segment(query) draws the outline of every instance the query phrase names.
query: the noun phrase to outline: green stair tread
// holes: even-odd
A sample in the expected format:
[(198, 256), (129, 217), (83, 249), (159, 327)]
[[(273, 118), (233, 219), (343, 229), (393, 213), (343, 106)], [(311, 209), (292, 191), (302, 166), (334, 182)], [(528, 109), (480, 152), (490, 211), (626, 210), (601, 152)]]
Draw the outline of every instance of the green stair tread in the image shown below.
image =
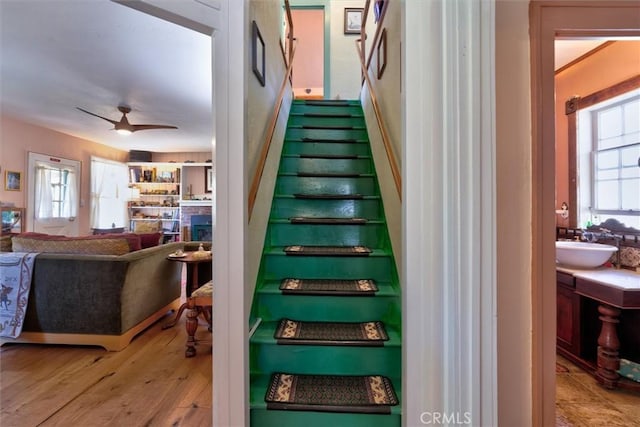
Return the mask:
[[(291, 174), (300, 177), (306, 177), (327, 178), (356, 178), (363, 177), (367, 174), (356, 173), (344, 172), (311, 172), (299, 171), (296, 173)], [(370, 176), (372, 174), (368, 174)]]
[(361, 155), (353, 154), (329, 154), (331, 153), (325, 154), (321, 154), (306, 153), (308, 154), (286, 155), (282, 157), (294, 157), (302, 159), (319, 159), (342, 160), (349, 160), (370, 159), (370, 157)]
[[(326, 224), (322, 221), (327, 219), (334, 220), (345, 220), (344, 225), (380, 225), (385, 223), (384, 221), (376, 219), (372, 219), (363, 217), (346, 217), (342, 218), (338, 217), (296, 217), (280, 218), (274, 217), (269, 220), (269, 223), (276, 224), (293, 224), (292, 219), (304, 218), (305, 220), (309, 220), (309, 222), (296, 222), (296, 224)], [(353, 219), (358, 220), (357, 222), (348, 222)], [(343, 225), (343, 223), (333, 223), (337, 225)], [(332, 223), (326, 223), (331, 225)]]
[(307, 100), (303, 101), (294, 101), (294, 105), (318, 106), (341, 107), (355, 106), (360, 104), (357, 100)]
[[(364, 140), (360, 140), (353, 138), (320, 138), (302, 137), (298, 139), (294, 139), (291, 141), (299, 141), (311, 143), (321, 142), (322, 143), (352, 143), (367, 142)], [(286, 138), (285, 141), (286, 143)]]
[(292, 197), (299, 199), (309, 199), (332, 200), (349, 200), (362, 199), (367, 196), (357, 193), (350, 194), (326, 193), (294, 193)]
[(344, 118), (361, 119), (365, 116), (363, 114), (345, 113), (321, 113), (300, 111), (290, 112), (290, 116), (293, 116), (309, 118)]
[[(273, 246), (268, 248), (265, 248), (264, 253), (266, 255), (287, 256), (284, 250), (285, 246)], [(392, 255), (385, 249), (381, 248), (368, 248), (372, 251), (368, 255), (368, 257), (388, 257)], [(367, 257), (362, 257), (365, 258)]]
[[(250, 340), (250, 342), (254, 344), (277, 345), (277, 339), (273, 337), (280, 321), (274, 320), (272, 321), (263, 321), (256, 330)], [(385, 328), (389, 339), (383, 343), (383, 347), (400, 347), (402, 343), (401, 336), (397, 326), (385, 323)], [(339, 344), (335, 346), (340, 346)]]
[[(370, 222), (364, 218), (325, 218), (303, 217), (293, 217), (289, 219), (290, 224), (303, 225), (315, 224), (330, 225), (366, 225)], [(375, 224), (375, 222), (371, 222), (371, 224)]]
[(321, 138), (301, 137), (297, 137), (289, 135), (285, 135), (284, 144), (291, 143), (303, 143), (307, 144), (316, 143), (339, 144), (356, 145), (362, 145), (370, 143), (367, 139), (347, 138)]
[[(285, 194), (279, 193), (281, 194), (275, 194), (273, 199), (277, 198), (290, 199), (302, 199), (302, 197), (297, 197), (293, 194)], [(362, 196), (355, 200), (379, 200), (381, 196), (377, 195), (357, 195)], [(327, 198), (325, 199), (321, 197), (317, 197), (316, 200), (342, 200), (340, 199), (333, 199)], [(347, 196), (351, 196), (349, 195), (344, 195)]]
[(288, 255), (295, 256), (340, 256), (344, 257), (355, 256), (355, 257), (362, 256), (368, 256), (372, 251), (371, 249), (363, 245), (355, 246), (348, 245), (339, 246), (319, 245), (315, 246), (307, 245), (291, 245), (284, 247), (283, 251)]
[[(250, 409), (266, 409), (266, 403), (264, 400), (271, 377), (270, 373), (265, 374), (259, 373), (252, 373), (250, 380)], [(395, 393), (400, 403), (397, 405), (391, 407), (391, 415), (401, 415), (402, 403), (402, 391), (400, 378), (391, 377), (390, 380), (392, 381)]]

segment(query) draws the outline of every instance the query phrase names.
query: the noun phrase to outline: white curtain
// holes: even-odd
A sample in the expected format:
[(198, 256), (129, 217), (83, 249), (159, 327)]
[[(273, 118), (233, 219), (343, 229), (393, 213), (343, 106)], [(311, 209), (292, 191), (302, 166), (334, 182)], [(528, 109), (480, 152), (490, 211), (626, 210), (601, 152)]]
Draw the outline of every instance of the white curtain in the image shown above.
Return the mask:
[(76, 173), (72, 170), (65, 170), (66, 174), (66, 179), (65, 194), (63, 198), (61, 210), (61, 216), (67, 218), (75, 218), (77, 215), (77, 207), (78, 203), (77, 186), (77, 180)]
[(102, 228), (121, 227), (125, 226), (128, 195), (128, 169), (125, 164), (103, 159), (93, 157), (91, 163), (91, 209), (90, 226), (93, 228)]
[(51, 180), (51, 172), (43, 165), (38, 165), (36, 169), (35, 196), (35, 214), (37, 219), (53, 218), (53, 206), (52, 202), (53, 198)]
[[(37, 219), (58, 218), (73, 218), (77, 216), (77, 202), (78, 198), (77, 189), (77, 178), (74, 170), (65, 168), (59, 169), (53, 168), (43, 163), (38, 163), (36, 167), (35, 204), (35, 214)], [(61, 204), (59, 211), (54, 211), (54, 199), (58, 199), (54, 196), (54, 188), (52, 176), (53, 172), (67, 178), (60, 182), (62, 188), (60, 195)]]

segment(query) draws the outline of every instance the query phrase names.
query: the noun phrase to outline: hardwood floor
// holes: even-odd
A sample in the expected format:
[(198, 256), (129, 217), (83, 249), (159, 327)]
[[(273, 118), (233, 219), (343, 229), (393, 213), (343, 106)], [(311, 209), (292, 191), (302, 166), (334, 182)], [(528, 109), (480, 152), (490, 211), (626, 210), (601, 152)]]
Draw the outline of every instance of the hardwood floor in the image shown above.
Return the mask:
[(129, 346), (120, 352), (109, 352), (96, 347), (13, 344), (0, 347), (0, 426), (5, 427), (46, 426), (212, 426), (212, 373), (211, 334), (202, 320), (196, 335), (201, 341), (197, 347), (198, 354), (193, 358), (184, 358), (186, 335), (183, 315), (177, 326), (163, 331), (161, 327), (169, 318), (165, 317), (135, 338)]

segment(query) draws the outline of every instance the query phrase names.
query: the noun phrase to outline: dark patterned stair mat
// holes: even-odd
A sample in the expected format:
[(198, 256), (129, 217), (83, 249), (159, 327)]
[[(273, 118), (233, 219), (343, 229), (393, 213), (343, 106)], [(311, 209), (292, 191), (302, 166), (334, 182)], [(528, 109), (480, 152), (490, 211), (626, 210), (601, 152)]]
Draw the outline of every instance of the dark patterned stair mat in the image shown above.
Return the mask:
[(288, 255), (301, 256), (368, 256), (372, 251), (368, 248), (364, 246), (314, 246), (292, 245), (284, 248), (284, 252)]
[(325, 126), (315, 125), (302, 125), (301, 128), (304, 129), (310, 129), (331, 130), (351, 130), (355, 129), (355, 127), (351, 125), (340, 126), (336, 125), (329, 125)]
[(375, 375), (363, 376), (309, 375), (302, 375), (283, 373), (273, 373), (265, 397), (267, 409), (278, 410), (304, 410), (328, 412), (386, 414), (391, 414), (391, 406), (398, 405), (398, 400), (391, 381), (388, 377)]
[(327, 218), (305, 217), (293, 217), (289, 219), (291, 224), (317, 224), (324, 225), (362, 225), (366, 224), (368, 220), (364, 218)]
[(342, 159), (346, 160), (359, 159), (358, 155), (336, 154), (301, 154), (300, 153), (299, 158), (318, 159)]
[(359, 194), (329, 194), (325, 193), (319, 194), (299, 193), (295, 193), (294, 196), (295, 198), (304, 199), (325, 199), (340, 200), (344, 200), (363, 199), (363, 195)]
[(327, 172), (300, 172), (300, 171), (296, 173), (298, 177), (317, 177), (340, 178), (356, 178), (362, 175), (358, 173), (338, 172), (333, 172), (335, 173)]
[(349, 323), (343, 322), (312, 322), (282, 319), (275, 331), (274, 337), (279, 345), (304, 345), (339, 346), (383, 346), (385, 341), (389, 339), (383, 323), (379, 321)]
[(294, 295), (322, 295), (345, 296), (374, 296), (378, 289), (374, 280), (368, 279), (342, 280), (344, 279), (309, 279), (287, 278), (282, 280), (279, 288), (283, 294)]
[(303, 142), (309, 142), (330, 143), (355, 143), (358, 141), (355, 139), (328, 139), (316, 138), (304, 137), (300, 139)]

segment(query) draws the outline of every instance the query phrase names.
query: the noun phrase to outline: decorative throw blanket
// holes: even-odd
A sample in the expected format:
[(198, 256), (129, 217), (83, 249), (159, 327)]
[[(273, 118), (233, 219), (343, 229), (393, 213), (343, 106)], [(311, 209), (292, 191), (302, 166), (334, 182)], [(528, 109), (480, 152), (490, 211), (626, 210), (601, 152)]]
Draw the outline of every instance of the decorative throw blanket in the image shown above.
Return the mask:
[(23, 322), (26, 311), (29, 293), (34, 262), (37, 253), (11, 252), (4, 252), (0, 254), (0, 336), (15, 338), (19, 336), (22, 330)]

